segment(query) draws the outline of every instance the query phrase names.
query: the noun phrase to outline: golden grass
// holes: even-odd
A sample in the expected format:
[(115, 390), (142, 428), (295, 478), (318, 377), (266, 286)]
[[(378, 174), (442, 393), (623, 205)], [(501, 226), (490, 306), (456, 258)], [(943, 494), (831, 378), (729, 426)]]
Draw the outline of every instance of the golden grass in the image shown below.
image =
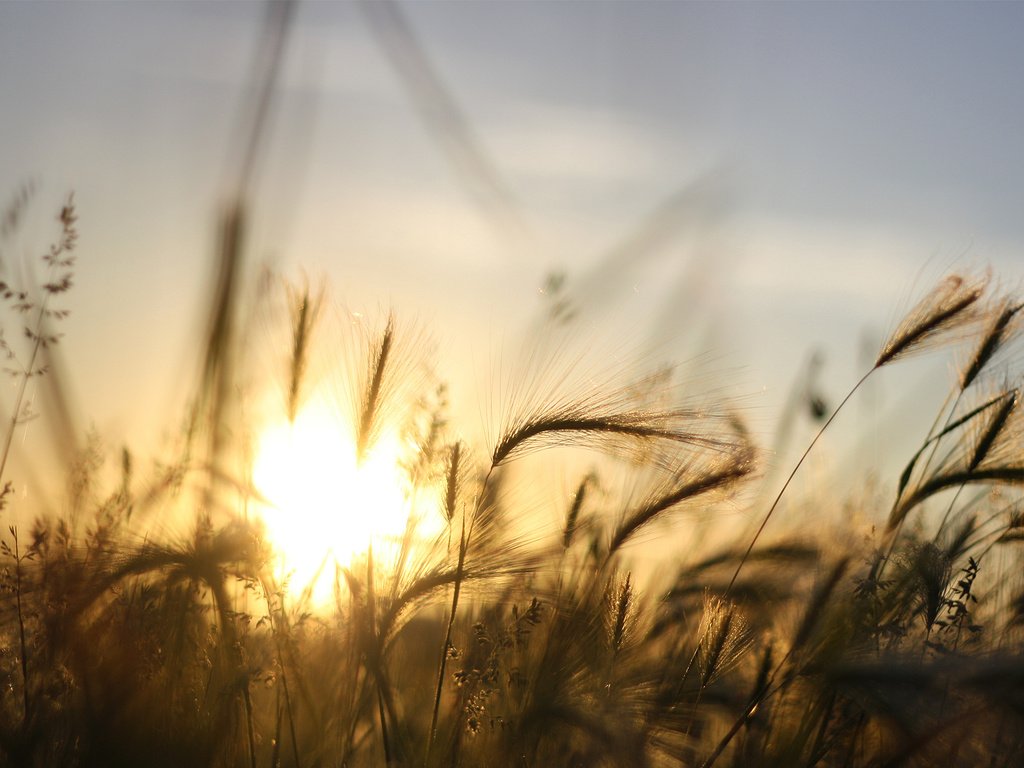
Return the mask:
[[(976, 382), (1017, 375), (1001, 352), (1017, 332), (1018, 301), (986, 301), (986, 280), (949, 277), (917, 304), (882, 347), (871, 371), (937, 345), (969, 339), (975, 344), (950, 388), (954, 395), (902, 473), (890, 478), (897, 495), (889, 514), (864, 502), (859, 512), (879, 525), (877, 538), (837, 545), (828, 531), (788, 528), (785, 535), (759, 539), (779, 502), (739, 494), (757, 470), (757, 452), (727, 404), (697, 407), (664, 377), (646, 378), (643, 386), (544, 392), (526, 383), (490, 447), (473, 446), (449, 421), (442, 390), (409, 399), (416, 378), (404, 357), (402, 330), (390, 316), (378, 333), (363, 337), (358, 369), (343, 372), (353, 383), (353, 432), (362, 456), (385, 427), (397, 427), (419, 450), (405, 468), (422, 512), (436, 516), (440, 533), (421, 541), (411, 524), (394, 557), (372, 545), (349, 565), (328, 564), (334, 599), (324, 608), (278, 579), (271, 565), (274, 544), (249, 511), (254, 491), (245, 478), (246, 411), (231, 400), (246, 352), (234, 332), (242, 214), (231, 215), (186, 453), (145, 483), (126, 450), (111, 489), (95, 455), (79, 463), (72, 517), (43, 517), (28, 531), (11, 526), (0, 540), (0, 765), (127, 766), (748, 766), (1013, 765), (1023, 749), (1024, 604), (1015, 545), (1021, 527), (1017, 488), (1024, 480), (1018, 388), (985, 389)], [(606, 460), (564, 467), (571, 489), (548, 535), (524, 530), (514, 486), (533, 483), (525, 457), (564, 446), (596, 450), (617, 468), (649, 480), (625, 509), (610, 508)], [(712, 549), (693, 535), (666, 558), (672, 588), (637, 577), (635, 541), (658, 525), (672, 536), (720, 514), (727, 500), (751, 516), (768, 507), (757, 535)], [(288, 294), (281, 419), (293, 420), (304, 399), (325, 295), (304, 285)], [(65, 207), (38, 304), (32, 289), (3, 285), (10, 305), (29, 303), (46, 319), (70, 284), (75, 209)], [(42, 320), (29, 325), (28, 356), (17, 381), (45, 374), (45, 352), (57, 338)], [(189, 528), (174, 534), (146, 523), (162, 509), (188, 510)], [(963, 502), (942, 493), (967, 486), (990, 494)], [(948, 515), (938, 526), (928, 510), (940, 497)], [(24, 504), (7, 490), (0, 507)]]

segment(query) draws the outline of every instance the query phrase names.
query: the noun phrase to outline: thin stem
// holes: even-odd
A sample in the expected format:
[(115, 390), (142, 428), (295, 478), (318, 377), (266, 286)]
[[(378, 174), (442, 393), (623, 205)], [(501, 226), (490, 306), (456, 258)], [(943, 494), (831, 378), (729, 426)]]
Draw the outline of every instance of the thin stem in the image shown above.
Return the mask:
[(747, 561), (757, 541), (765, 529), (771, 517), (796, 474), (811, 451), (822, 435), (852, 396), (878, 367), (877, 364), (863, 376), (843, 399), (832, 414), (819, 430), (796, 464), (772, 503), (763, 520), (739, 562), (726, 590), (724, 597), (727, 599), (743, 567)]
[(446, 630), (439, 667), (430, 729), (428, 735), (428, 742), (424, 763), (429, 764), (430, 757), (435, 739), (445, 672), (448, 655), (458, 603), (468, 542), (466, 532), (465, 518), (463, 516), (458, 559), (454, 584), (452, 604)]
[(13, 406), (9, 425), (4, 440), (3, 450), (0, 454), (0, 481), (2, 481), (9, 455), (14, 433), (18, 423), (27, 386), (36, 362), (42, 343), (42, 325), (47, 309), (49, 298), (49, 293), (43, 300), (39, 308), (35, 326), (33, 349), (27, 366), (24, 370), (20, 379), (18, 392)]

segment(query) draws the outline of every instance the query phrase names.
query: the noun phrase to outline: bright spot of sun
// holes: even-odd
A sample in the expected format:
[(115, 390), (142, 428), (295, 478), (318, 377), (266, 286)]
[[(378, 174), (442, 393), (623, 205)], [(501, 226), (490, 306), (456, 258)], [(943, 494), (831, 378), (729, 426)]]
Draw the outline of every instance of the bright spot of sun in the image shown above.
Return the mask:
[(397, 434), (382, 434), (362, 462), (358, 462), (352, 430), (328, 407), (314, 402), (299, 413), (294, 423), (281, 423), (268, 427), (259, 438), (253, 469), (254, 483), (268, 503), (259, 509), (273, 547), (279, 553), (293, 593), (311, 587), (315, 602), (330, 598), (336, 565), (348, 566), (373, 543), (375, 560), (393, 549), (406, 532), (411, 509), (408, 484), (400, 463), (406, 452)]

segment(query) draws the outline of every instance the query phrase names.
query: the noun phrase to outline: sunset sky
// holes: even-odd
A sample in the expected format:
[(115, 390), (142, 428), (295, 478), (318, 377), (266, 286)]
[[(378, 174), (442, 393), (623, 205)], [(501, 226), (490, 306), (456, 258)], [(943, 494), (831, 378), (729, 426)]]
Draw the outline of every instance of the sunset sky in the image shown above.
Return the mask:
[[(862, 338), (875, 342), (913, 297), (949, 268), (991, 265), (1005, 284), (1018, 284), (1024, 251), (1021, 181), (1024, 177), (1023, 3), (930, 3), (432, 2), (399, 5), (451, 109), (417, 101), (379, 30), (387, 15), (350, 3), (299, 3), (255, 188), (249, 263), (329, 278), (337, 298), (355, 309), (390, 308), (424, 323), (461, 368), (487, 357), (490, 345), (513, 345), (540, 311), (545, 274), (566, 272), (584, 338), (607, 336), (675, 358), (707, 354), (761, 420), (762, 435), (812, 347), (826, 352), (825, 387), (834, 398), (863, 371)], [(264, 12), (259, 3), (0, 3), (1, 196), (32, 180), (38, 188), (32, 213), (45, 222), (72, 189), (80, 211), (79, 263), (64, 344), (80, 418), (118, 441), (173, 425), (181, 396), (192, 383), (213, 261), (217, 210), (226, 192)], [(45, 247), (48, 229), (23, 232), (22, 242)]]

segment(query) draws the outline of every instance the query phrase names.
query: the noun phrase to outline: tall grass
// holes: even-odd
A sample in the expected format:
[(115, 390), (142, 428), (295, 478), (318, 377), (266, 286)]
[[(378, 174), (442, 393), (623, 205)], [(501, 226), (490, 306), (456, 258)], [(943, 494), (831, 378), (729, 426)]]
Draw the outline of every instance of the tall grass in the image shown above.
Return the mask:
[[(403, 327), (390, 316), (339, 378), (350, 383), (356, 461), (365, 461), (386, 429), (397, 429), (415, 449), (403, 464), (408, 495), (433, 527), (413, 517), (392, 551), (372, 543), (350, 562), (328, 562), (321, 576), (334, 586), (326, 605), (280, 575), (274, 546), (259, 521), (244, 442), (261, 429), (236, 402), (251, 349), (240, 343), (237, 259), (245, 219), (240, 208), (227, 217), (225, 284), (217, 291), (184, 451), (146, 482), (127, 451), (111, 474), (95, 444), (77, 465), (73, 515), (40, 517), (29, 529), (10, 526), (0, 542), (0, 763), (15, 766), (726, 766), (1019, 765), (1024, 721), (1024, 592), (1019, 577), (1022, 420), (1012, 354), (1021, 303), (973, 277), (952, 276), (924, 296), (887, 339), (868, 375), (917, 352), (969, 346), (942, 411), (884, 498), (850, 499), (876, 531), (812, 530), (771, 519), (783, 501), (796, 505), (788, 484), (769, 500), (748, 493), (748, 481), (759, 472), (758, 451), (727, 402), (710, 406), (663, 375), (605, 389), (531, 391), (507, 410), (492, 445), (476, 445), (450, 421), (444, 388), (415, 393)], [(20, 424), (26, 381), (42, 375), (77, 243), (69, 201), (46, 261), (57, 273), (39, 289), (2, 284), (8, 301), (27, 306), (28, 358), (17, 369), (5, 444)], [(310, 361), (324, 343), (325, 294), (303, 286), (284, 291), (279, 421), (294, 422), (308, 396)], [(526, 526), (518, 486), (541, 491), (531, 460), (542, 452), (561, 464), (571, 493), (542, 535)], [(726, 513), (764, 521), (754, 537), (712, 546), (686, 533)], [(642, 541), (656, 535), (682, 543), (661, 564), (672, 573), (666, 588), (637, 574)], [(148, 525), (155, 512), (186, 517), (183, 529)], [(374, 516), (373, 499), (336, 513)], [(632, 492), (618, 497), (609, 478), (625, 475)], [(26, 502), (5, 491), (0, 499), (5, 514)]]

